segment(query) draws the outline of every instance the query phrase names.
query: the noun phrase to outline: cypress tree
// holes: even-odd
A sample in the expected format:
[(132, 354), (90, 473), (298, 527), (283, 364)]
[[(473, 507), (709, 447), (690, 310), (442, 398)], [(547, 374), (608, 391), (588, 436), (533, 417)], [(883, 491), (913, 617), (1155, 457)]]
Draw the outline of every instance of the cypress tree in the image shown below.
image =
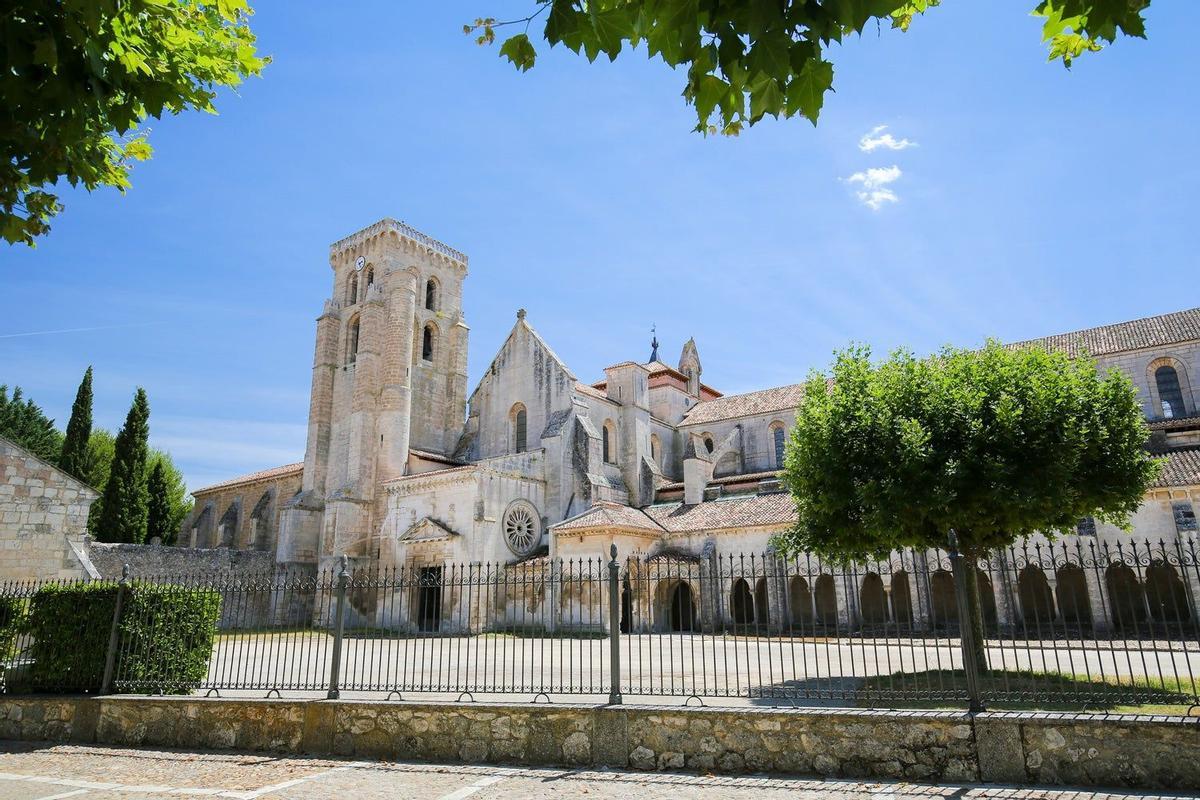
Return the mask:
[(19, 445), (45, 461), (55, 463), (60, 453), (63, 439), (62, 434), (54, 426), (54, 421), (46, 416), (40, 407), (31, 400), (24, 398), (20, 387), (14, 387), (10, 398), (6, 386), (0, 384), (0, 435)]
[(92, 389), (93, 370), (89, 365), (79, 386), (68, 423), (59, 461), (59, 467), (69, 474), (81, 480), (87, 480), (88, 464), (88, 445), (92, 429), (93, 394)]
[(163, 465), (163, 460), (160, 458), (155, 461), (148, 480), (148, 509), (147, 542), (157, 536), (165, 544), (169, 544), (172, 538), (172, 510), (168, 484)]
[(145, 541), (148, 519), (148, 494), (146, 468), (148, 453), (148, 429), (149, 406), (145, 391), (139, 386), (125, 423), (116, 436), (114, 457), (103, 495), (103, 504), (96, 535), (101, 541), (136, 543)]

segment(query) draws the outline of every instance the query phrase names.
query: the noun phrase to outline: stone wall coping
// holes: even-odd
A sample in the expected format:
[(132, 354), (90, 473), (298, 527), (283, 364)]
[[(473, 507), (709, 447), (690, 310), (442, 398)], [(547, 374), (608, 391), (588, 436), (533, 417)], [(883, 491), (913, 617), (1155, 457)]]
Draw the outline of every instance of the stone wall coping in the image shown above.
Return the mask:
[(1200, 727), (1200, 716), (1183, 716), (1155, 714), (1106, 713), (1026, 711), (986, 711), (975, 713), (974, 719), (985, 724), (990, 721), (1051, 726), (1067, 724), (1092, 724), (1102, 720), (1105, 724), (1132, 725), (1171, 725)]
[[(131, 695), (73, 698), (43, 694), (40, 699), (77, 700), (105, 703), (160, 703), (251, 704), (265, 706), (294, 705), (318, 705), (442, 711), (487, 711), (493, 709), (548, 712), (559, 711), (603, 711), (626, 714), (648, 714), (679, 713), (695, 715), (728, 715), (795, 716), (831, 718), (862, 718), (881, 721), (912, 721), (927, 720), (968, 723), (973, 718), (969, 712), (953, 710), (858, 709), (829, 707), (709, 706), (670, 704), (645, 704), (611, 705), (599, 703), (540, 702), (492, 700), (469, 702), (427, 699), (392, 701), (357, 698), (326, 699), (322, 698), (298, 699), (250, 697), (223, 697)], [(1030, 717), (1027, 712), (1005, 712), (1007, 721), (1025, 721)], [(1088, 722), (1089, 715), (1074, 715)], [(34, 696), (14, 696), (16, 700)]]

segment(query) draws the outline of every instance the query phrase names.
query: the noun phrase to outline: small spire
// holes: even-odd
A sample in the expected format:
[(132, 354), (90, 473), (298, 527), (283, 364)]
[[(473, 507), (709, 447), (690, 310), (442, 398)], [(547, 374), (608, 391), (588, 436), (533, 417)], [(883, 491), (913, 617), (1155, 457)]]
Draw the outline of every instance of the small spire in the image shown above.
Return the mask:
[(523, 308), (519, 308), (516, 315), (518, 320), (524, 320), (526, 316), (526, 310)]
[(652, 348), (651, 354), (649, 360), (649, 364), (658, 361), (658, 349), (659, 343), (656, 336), (656, 325), (652, 323), (652, 340), (651, 344)]

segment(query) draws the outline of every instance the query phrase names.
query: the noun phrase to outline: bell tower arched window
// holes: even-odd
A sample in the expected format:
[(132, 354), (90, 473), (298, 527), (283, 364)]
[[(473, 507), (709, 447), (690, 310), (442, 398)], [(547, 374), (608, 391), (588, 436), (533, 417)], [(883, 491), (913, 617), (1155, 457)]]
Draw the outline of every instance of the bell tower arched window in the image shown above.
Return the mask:
[(352, 305), (356, 304), (358, 299), (358, 292), (359, 284), (357, 272), (353, 272), (350, 277), (347, 289), (347, 304)]
[(426, 325), (423, 331), (421, 350), (421, 356), (424, 361), (432, 362), (434, 358), (435, 337), (433, 325)]
[(368, 288), (374, 283), (374, 271), (373, 267), (368, 267), (366, 274), (365, 282), (364, 286)]
[(1164, 365), (1157, 368), (1155, 372), (1155, 380), (1158, 392), (1161, 412), (1164, 418), (1173, 418), (1187, 415), (1178, 373), (1175, 367), (1168, 365)]
[(427, 280), (425, 288), (425, 308), (428, 310), (436, 310), (437, 302), (437, 282), (432, 278)]

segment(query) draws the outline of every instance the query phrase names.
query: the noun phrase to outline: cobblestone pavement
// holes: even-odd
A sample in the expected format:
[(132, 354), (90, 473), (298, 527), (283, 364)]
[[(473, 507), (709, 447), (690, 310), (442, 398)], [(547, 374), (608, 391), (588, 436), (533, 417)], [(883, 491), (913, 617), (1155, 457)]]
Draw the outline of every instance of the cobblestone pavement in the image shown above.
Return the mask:
[(268, 798), (311, 800), (346, 797), (360, 800), (417, 798), (424, 800), (504, 800), (582, 797), (592, 800), (660, 799), (735, 800), (959, 800), (1107, 800), (1111, 798), (1195, 797), (1081, 790), (1043, 790), (996, 786), (929, 785), (906, 783), (842, 781), (755, 776), (731, 777), (677, 773), (642, 773), (619, 770), (578, 770), (354, 761), (226, 752), (202, 752), (0, 742), (0, 797), (4, 800), (130, 800), (136, 798), (216, 797), (249, 800)]

